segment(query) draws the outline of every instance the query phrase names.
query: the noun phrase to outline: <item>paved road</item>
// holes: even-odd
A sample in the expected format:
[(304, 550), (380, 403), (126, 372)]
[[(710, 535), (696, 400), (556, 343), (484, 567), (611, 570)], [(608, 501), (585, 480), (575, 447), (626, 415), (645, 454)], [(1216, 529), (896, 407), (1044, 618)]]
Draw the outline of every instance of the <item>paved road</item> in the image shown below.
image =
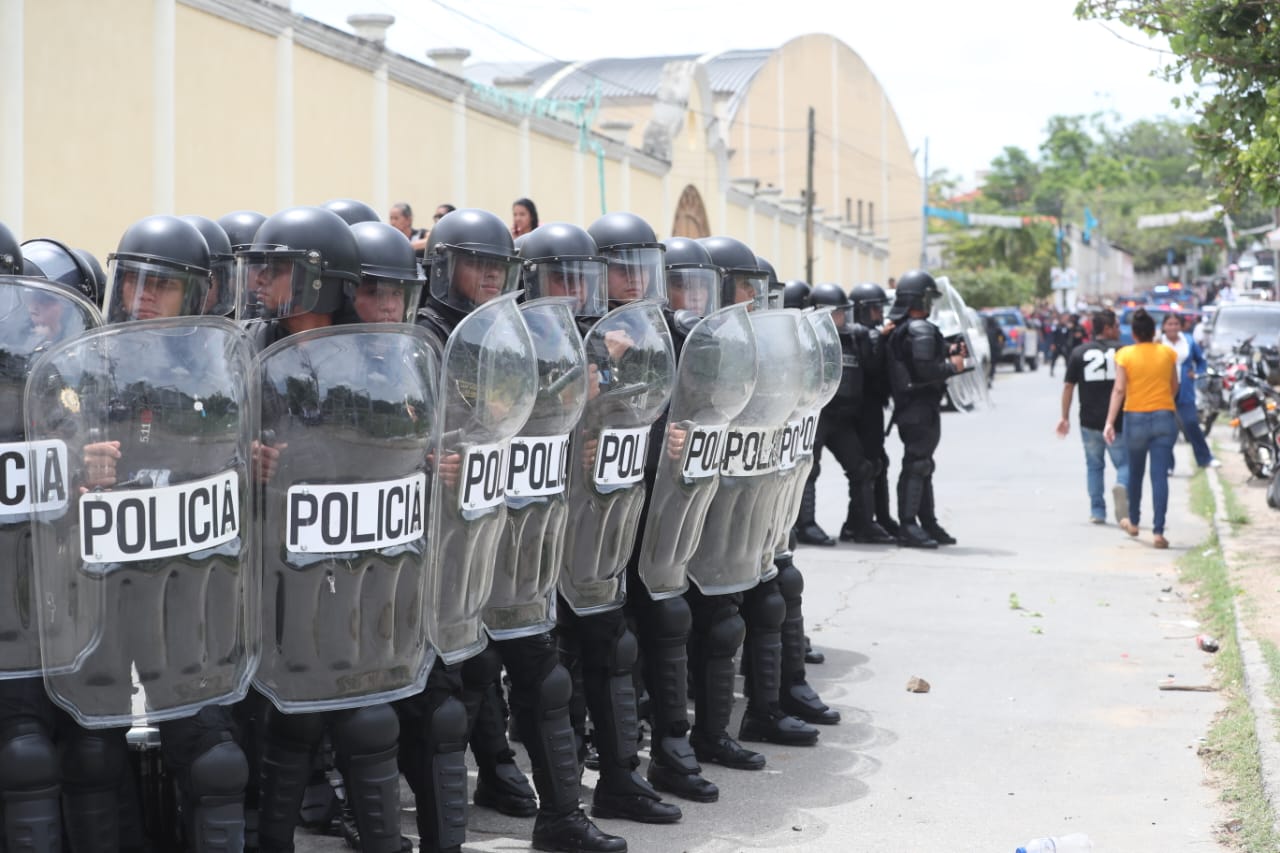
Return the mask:
[[(1151, 550), (1148, 536), (1131, 541), (1114, 526), (1089, 526), (1079, 435), (1060, 442), (1052, 434), (1061, 384), (1041, 372), (998, 375), (993, 412), (946, 416), (936, 481), (942, 521), (962, 544), (935, 552), (856, 546), (801, 549), (796, 562), (805, 570), (808, 629), (829, 662), (811, 670), (813, 684), (846, 718), (813, 749), (764, 748), (770, 764), (761, 774), (709, 768), (723, 795), (718, 805), (683, 804), (686, 819), (674, 827), (648, 827), (608, 821), (601, 825), (628, 838), (632, 851), (717, 853), (744, 850), (864, 851), (1010, 851), (1033, 836), (1086, 831), (1102, 851), (1218, 851), (1212, 828), (1223, 819), (1195, 751), (1221, 701), (1215, 693), (1157, 691), (1157, 683), (1170, 675), (1187, 684), (1208, 683), (1207, 656), (1195, 647), (1192, 609), (1179, 598), (1174, 561), (1207, 535), (1207, 527), (1187, 509), (1186, 455), (1172, 487), (1168, 553)], [(531, 823), (474, 810), (467, 850), (526, 850)], [(820, 479), (820, 522), (837, 531), (844, 512), (844, 481), (833, 463)], [(340, 841), (300, 837), (299, 850), (340, 850)], [(906, 693), (906, 681), (915, 674), (933, 684), (929, 694)]]

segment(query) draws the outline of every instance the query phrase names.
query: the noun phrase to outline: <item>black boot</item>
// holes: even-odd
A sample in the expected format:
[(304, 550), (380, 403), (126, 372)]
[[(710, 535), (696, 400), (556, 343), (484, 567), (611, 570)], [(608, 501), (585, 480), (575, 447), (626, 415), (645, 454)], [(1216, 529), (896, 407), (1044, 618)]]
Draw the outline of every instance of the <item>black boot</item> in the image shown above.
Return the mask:
[(663, 802), (653, 787), (636, 772), (639, 762), (637, 754), (638, 730), (634, 689), (630, 672), (603, 678), (593, 677), (593, 672), (585, 672), (585, 679), (592, 719), (597, 722), (595, 731), (600, 757), (600, 777), (594, 792), (592, 812), (593, 817), (631, 820), (636, 822), (665, 824), (679, 821), (683, 815), (676, 805)]
[(625, 853), (627, 846), (625, 839), (604, 833), (589, 820), (581, 808), (575, 808), (572, 812), (561, 815), (548, 814), (540, 812), (535, 822), (532, 837), (532, 849), (543, 851), (586, 851), (590, 853)]
[(899, 532), (899, 523), (894, 519), (890, 504), (890, 492), (887, 469), (887, 463), (883, 463), (874, 481), (874, 494), (875, 516), (876, 523), (890, 535), (896, 537)]
[(698, 761), (743, 770), (762, 770), (766, 764), (765, 756), (743, 747), (726, 733), (732, 711), (735, 674), (733, 658), (703, 656), (698, 650), (690, 658), (696, 720), (688, 738)]
[(816, 497), (815, 478), (811, 476), (804, 486), (800, 508), (794, 528), (796, 539), (803, 544), (822, 546), (833, 546), (837, 543), (816, 523)]
[(777, 582), (787, 608), (781, 628), (781, 687), (779, 704), (782, 711), (803, 721), (824, 725), (839, 724), (840, 714), (825, 704), (806, 680), (804, 623), (802, 606), (803, 602), (803, 577), (798, 569), (790, 561), (779, 567)]
[(814, 746), (819, 738), (817, 730), (782, 711), (779, 703), (781, 652), (780, 635), (775, 631), (759, 631), (749, 627), (746, 643), (751, 647), (749, 676), (746, 681), (747, 705), (739, 730), (739, 739), (748, 742), (767, 742), (793, 746)]
[(898, 483), (899, 515), (900, 528), (898, 535), (898, 544), (903, 547), (936, 549), (938, 544), (916, 521), (923, 498), (925, 483), (924, 477), (919, 475), (908, 475), (904, 473), (900, 478)]
[(808, 665), (821, 665), (825, 663), (825, 654), (822, 652), (813, 648), (810, 637), (806, 635), (804, 638), (805, 645), (804, 662)]
[(874, 484), (871, 479), (857, 481), (851, 485), (849, 506), (846, 521), (840, 532), (840, 541), (851, 541), (861, 544), (893, 544), (897, 540), (874, 521)]
[(934, 502), (932, 476), (926, 477), (919, 515), (920, 525), (927, 535), (941, 545), (956, 545), (958, 541), (937, 523)]
[(508, 745), (505, 703), (502, 699), (500, 683), (495, 681), (488, 686), (477, 712), (470, 740), (479, 773), (473, 797), (475, 805), (491, 808), (512, 817), (531, 817), (537, 813), (537, 800), (528, 780), (515, 763), (515, 755)]

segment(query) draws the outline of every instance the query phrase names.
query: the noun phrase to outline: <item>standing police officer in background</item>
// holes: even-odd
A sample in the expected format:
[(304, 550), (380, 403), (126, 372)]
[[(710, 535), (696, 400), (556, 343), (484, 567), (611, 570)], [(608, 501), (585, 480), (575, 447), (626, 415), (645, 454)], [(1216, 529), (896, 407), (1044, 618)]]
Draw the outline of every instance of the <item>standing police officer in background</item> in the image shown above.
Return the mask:
[(850, 293), (853, 309), (852, 336), (858, 350), (864, 376), (863, 403), (856, 414), (855, 425), (864, 456), (876, 468), (869, 492), (864, 492), (861, 499), (867, 503), (868, 526), (863, 529), (865, 540), (856, 535), (847, 538), (842, 529), (841, 539), (851, 538), (856, 542), (863, 541), (885, 543), (896, 541), (897, 526), (890, 511), (888, 481), (888, 456), (884, 449), (885, 435), (884, 411), (891, 398), (885, 360), (885, 348), (888, 332), (882, 332), (883, 307), (887, 300), (885, 292), (878, 284), (864, 283), (854, 286)]
[(904, 449), (903, 463), (898, 483), (899, 544), (905, 547), (932, 548), (957, 542), (937, 523), (932, 478), (935, 467), (933, 456), (941, 437), (941, 398), (948, 378), (964, 371), (964, 348), (962, 343), (949, 347), (938, 328), (927, 319), (933, 299), (942, 295), (934, 279), (927, 272), (912, 270), (900, 277), (890, 317), (895, 326), (888, 339), (887, 358), (890, 387), (895, 406), (893, 422), (897, 424)]

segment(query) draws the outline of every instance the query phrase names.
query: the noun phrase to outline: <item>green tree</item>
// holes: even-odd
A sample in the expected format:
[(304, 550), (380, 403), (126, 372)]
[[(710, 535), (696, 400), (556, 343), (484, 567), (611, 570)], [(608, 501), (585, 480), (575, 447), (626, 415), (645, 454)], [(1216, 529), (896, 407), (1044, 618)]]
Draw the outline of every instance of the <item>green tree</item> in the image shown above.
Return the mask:
[(1190, 136), (1206, 174), (1212, 178), (1215, 196), (1229, 207), (1240, 207), (1256, 194), (1265, 205), (1280, 204), (1280, 82), (1280, 17), (1275, 0), (1078, 0), (1076, 16), (1118, 21), (1152, 35), (1166, 38), (1175, 59), (1163, 68), (1162, 75), (1175, 83), (1192, 82), (1195, 88), (1174, 102), (1194, 107), (1198, 117)]
[(1003, 269), (992, 269), (984, 271), (958, 269), (939, 271), (938, 275), (947, 275), (969, 306), (976, 308), (1007, 306), (1018, 306), (1031, 302), (1037, 291), (1036, 284), (1033, 278)]

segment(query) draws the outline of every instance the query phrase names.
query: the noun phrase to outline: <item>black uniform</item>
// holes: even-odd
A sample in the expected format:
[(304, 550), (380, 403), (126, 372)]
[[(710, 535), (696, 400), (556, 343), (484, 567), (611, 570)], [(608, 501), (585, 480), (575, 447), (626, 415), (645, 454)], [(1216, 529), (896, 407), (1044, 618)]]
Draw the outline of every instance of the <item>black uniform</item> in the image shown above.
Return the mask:
[(862, 439), (864, 451), (875, 464), (874, 495), (875, 519), (878, 526), (892, 536), (896, 536), (898, 527), (891, 508), (889, 481), (889, 458), (885, 449), (885, 411), (892, 398), (889, 383), (886, 355), (887, 337), (878, 328), (867, 327), (868, 348), (864, 362), (864, 404), (859, 412), (858, 431)]

